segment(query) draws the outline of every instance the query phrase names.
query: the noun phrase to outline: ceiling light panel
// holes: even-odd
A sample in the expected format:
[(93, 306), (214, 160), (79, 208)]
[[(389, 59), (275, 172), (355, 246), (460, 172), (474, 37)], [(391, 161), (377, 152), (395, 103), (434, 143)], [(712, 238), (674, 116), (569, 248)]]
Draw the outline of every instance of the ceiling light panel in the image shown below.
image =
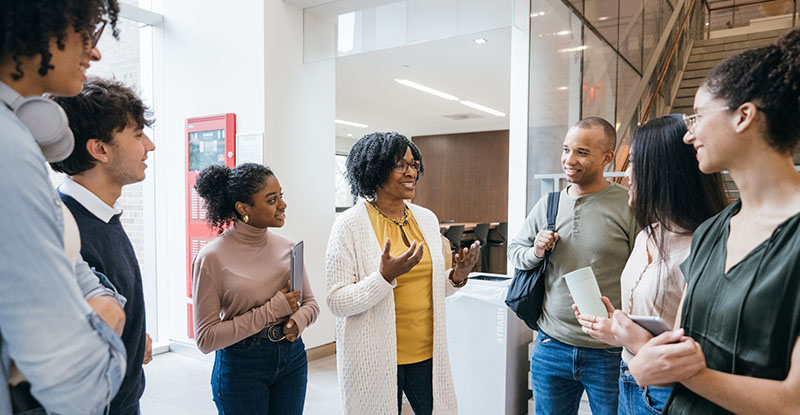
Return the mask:
[(335, 123), (339, 124), (344, 125), (361, 128), (367, 128), (368, 126), (369, 125), (354, 122), (335, 119)]
[(410, 87), (418, 90), (424, 92), (452, 101), (459, 101), (459, 98), (455, 96), (446, 93), (405, 79), (395, 79), (395, 83), (396, 82), (402, 85)]
[(461, 99), (460, 103), (466, 106), (500, 117), (504, 117), (507, 115), (504, 113), (496, 110), (476, 103), (470, 101), (462, 100)]

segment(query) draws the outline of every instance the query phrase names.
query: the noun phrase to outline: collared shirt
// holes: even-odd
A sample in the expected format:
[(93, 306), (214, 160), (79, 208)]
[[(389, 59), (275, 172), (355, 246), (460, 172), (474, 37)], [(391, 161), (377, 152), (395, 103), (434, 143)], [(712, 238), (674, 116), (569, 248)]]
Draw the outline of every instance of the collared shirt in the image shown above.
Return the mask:
[(115, 205), (114, 207), (108, 205), (104, 202), (96, 195), (86, 188), (69, 177), (65, 177), (63, 183), (59, 186), (58, 190), (62, 193), (71, 197), (77, 201), (91, 213), (106, 223), (108, 223), (114, 215), (122, 214), (122, 210)]
[[(0, 411), (0, 415), (11, 414), (11, 407), (7, 384), (11, 359), (31, 384), (31, 392), (50, 413), (71, 414), (100, 414), (118, 389), (125, 371), (126, 355), (121, 339), (93, 311), (83, 298), (93, 290), (105, 290), (83, 260), (72, 265), (64, 253), (62, 202), (49, 180), (44, 158), (29, 130), (5, 105), (0, 105), (0, 177), (0, 294)], [(91, 284), (81, 285), (79, 281), (94, 281), (93, 289)]]

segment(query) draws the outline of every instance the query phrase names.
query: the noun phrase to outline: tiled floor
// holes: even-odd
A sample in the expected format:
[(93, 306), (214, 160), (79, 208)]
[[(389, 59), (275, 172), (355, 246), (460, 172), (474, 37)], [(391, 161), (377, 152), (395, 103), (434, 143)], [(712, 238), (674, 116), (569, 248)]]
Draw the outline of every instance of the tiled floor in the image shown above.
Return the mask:
[[(155, 356), (152, 362), (145, 366), (146, 380), (147, 384), (141, 402), (141, 410), (144, 415), (213, 415), (217, 413), (211, 396), (210, 378), (213, 362), (213, 355), (203, 356), (199, 354), (170, 352)], [(334, 355), (309, 362), (308, 384), (304, 415), (333, 415), (341, 413), (341, 407), (336, 370), (336, 359)], [(404, 409), (404, 414), (413, 412)]]

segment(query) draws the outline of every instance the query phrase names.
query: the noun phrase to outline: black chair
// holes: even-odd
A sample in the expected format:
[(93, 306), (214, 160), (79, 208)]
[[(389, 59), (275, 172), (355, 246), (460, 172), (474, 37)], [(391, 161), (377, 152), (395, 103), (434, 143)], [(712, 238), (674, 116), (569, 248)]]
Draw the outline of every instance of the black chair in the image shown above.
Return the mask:
[(508, 237), (508, 222), (500, 222), (496, 228), (492, 230), (489, 234), (489, 243), (502, 244), (507, 243)]
[[(473, 231), (474, 239), (479, 241), (481, 245), (481, 271), (485, 271), (488, 270), (488, 254), (487, 243), (490, 225), (490, 223), (478, 223)], [(470, 246), (473, 241), (464, 241), (461, 247), (466, 247)]]
[(452, 225), (444, 232), (444, 236), (451, 242), (451, 246), (452, 252), (456, 252), (456, 251), (461, 245), (461, 239), (463, 235), (464, 231), (464, 225)]
[(487, 256), (490, 258), (489, 263), (490, 268), (489, 272), (505, 274), (506, 270), (506, 263), (507, 259), (505, 253), (507, 248), (508, 238), (508, 222), (500, 222), (496, 228), (491, 230), (489, 236), (487, 250)]

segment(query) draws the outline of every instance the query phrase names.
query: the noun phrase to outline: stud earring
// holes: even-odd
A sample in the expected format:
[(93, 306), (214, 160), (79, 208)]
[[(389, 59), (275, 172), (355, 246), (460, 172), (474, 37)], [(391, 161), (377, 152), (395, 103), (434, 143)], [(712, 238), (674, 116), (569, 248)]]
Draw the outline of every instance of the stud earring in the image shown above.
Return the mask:
[(108, 160), (108, 158), (107, 157), (103, 157), (103, 161), (107, 162)]
[(244, 215), (242, 219), (244, 223), (248, 223), (249, 220), (249, 216), (248, 215)]

